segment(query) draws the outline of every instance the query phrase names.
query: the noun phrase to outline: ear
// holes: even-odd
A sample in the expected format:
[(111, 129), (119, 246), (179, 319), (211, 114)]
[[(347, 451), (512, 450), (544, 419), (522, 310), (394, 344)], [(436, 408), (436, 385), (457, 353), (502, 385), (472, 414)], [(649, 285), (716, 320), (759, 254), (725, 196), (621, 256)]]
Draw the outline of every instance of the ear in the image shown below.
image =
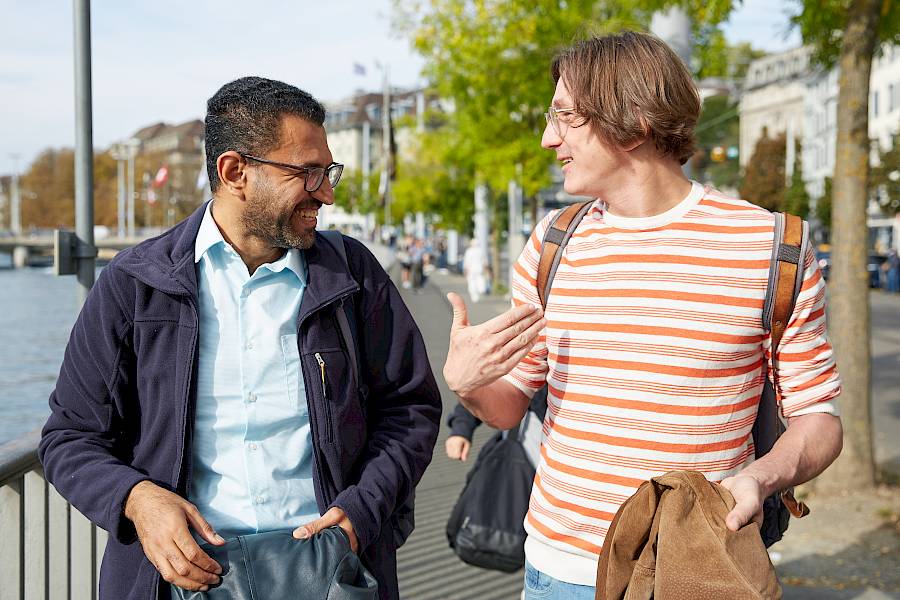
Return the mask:
[(231, 193), (238, 196), (242, 195), (243, 191), (247, 185), (247, 163), (236, 151), (228, 151), (221, 154), (217, 159), (217, 171), (221, 184)]
[(645, 143), (649, 138), (650, 130), (649, 126), (644, 115), (635, 107), (634, 110), (636, 119), (638, 120), (642, 132), (642, 135), (626, 145), (622, 146), (622, 151), (629, 152), (635, 150)]

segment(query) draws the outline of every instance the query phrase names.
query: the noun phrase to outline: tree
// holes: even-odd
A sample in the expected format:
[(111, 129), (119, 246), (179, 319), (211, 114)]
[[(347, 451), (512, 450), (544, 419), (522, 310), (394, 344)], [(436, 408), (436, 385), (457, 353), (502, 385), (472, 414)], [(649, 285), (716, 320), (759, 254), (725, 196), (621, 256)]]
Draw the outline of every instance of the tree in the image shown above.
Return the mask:
[(841, 406), (845, 434), (842, 454), (831, 468), (818, 479), (816, 487), (828, 493), (846, 489), (867, 489), (875, 484), (870, 396), (871, 359), (870, 354), (870, 317), (867, 263), (868, 232), (866, 218), (870, 147), (868, 138), (869, 86), (873, 56), (883, 42), (900, 42), (900, 11), (891, 10), (891, 0), (801, 0), (802, 11), (792, 19), (799, 26), (805, 42), (814, 45), (817, 61), (827, 69), (836, 64), (840, 70), (838, 87), (836, 156), (834, 178), (833, 216), (829, 306), (830, 336), (843, 382)]
[(877, 198), (882, 211), (887, 215), (892, 216), (900, 212), (900, 131), (893, 135), (891, 146), (887, 149), (879, 148), (879, 156), (878, 165), (873, 167), (869, 184), (870, 194)]
[(768, 136), (768, 132), (765, 128), (755, 147), (753, 155), (747, 165), (739, 190), (742, 198), (757, 205), (772, 211), (782, 210), (785, 193), (785, 155), (786, 139), (783, 133), (773, 139)]
[(831, 222), (833, 190), (833, 179), (827, 176), (824, 181), (824, 191), (821, 197), (817, 199), (815, 207), (815, 213), (816, 217), (828, 233), (827, 238), (830, 239)]
[(733, 188), (738, 185), (740, 177), (739, 165), (736, 158), (726, 158), (720, 162), (712, 161), (711, 152), (716, 147), (726, 148), (739, 145), (739, 118), (738, 103), (725, 96), (713, 96), (706, 98), (703, 102), (701, 114), (695, 130), (699, 151), (691, 158), (692, 171), (698, 174), (696, 177), (711, 181), (716, 188)]
[(800, 142), (796, 140), (795, 145), (795, 157), (790, 182), (784, 194), (784, 200), (782, 206), (782, 210), (805, 219), (808, 217), (810, 205), (810, 198), (803, 180), (802, 165), (802, 148)]

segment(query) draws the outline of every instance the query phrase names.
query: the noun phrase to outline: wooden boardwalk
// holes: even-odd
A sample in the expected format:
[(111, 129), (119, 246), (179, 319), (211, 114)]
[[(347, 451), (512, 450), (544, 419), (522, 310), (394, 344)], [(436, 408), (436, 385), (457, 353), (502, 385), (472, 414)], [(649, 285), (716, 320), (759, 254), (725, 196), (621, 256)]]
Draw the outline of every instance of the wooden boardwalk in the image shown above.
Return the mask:
[[(417, 489), (416, 506), (416, 529), (397, 555), (401, 595), (404, 600), (516, 600), (520, 597), (524, 571), (508, 574), (471, 567), (459, 560), (448, 546), (445, 532), (446, 522), (480, 446), (493, 432), (489, 427), (481, 427), (476, 431), (475, 444), (466, 464), (448, 459), (443, 449), (447, 435), (446, 418), (456, 404), (456, 397), (446, 388), (441, 373), (447, 352), (451, 311), (441, 291), (432, 282), (419, 295), (403, 290), (403, 295), (424, 336), (435, 375), (441, 390), (444, 406), (443, 422), (433, 460)], [(470, 318), (475, 324), (488, 319), (508, 305), (501, 300), (487, 300), (470, 308)], [(462, 291), (459, 278), (434, 275), (433, 280), (447, 291)]]

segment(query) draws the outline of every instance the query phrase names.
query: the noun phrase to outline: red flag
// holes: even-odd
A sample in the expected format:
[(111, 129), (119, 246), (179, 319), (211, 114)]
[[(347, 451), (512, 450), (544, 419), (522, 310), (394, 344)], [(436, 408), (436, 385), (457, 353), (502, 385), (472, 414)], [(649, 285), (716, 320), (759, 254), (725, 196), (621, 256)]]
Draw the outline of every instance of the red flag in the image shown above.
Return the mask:
[(167, 182), (169, 173), (166, 165), (163, 165), (158, 171), (155, 176), (152, 185), (157, 188), (162, 186)]

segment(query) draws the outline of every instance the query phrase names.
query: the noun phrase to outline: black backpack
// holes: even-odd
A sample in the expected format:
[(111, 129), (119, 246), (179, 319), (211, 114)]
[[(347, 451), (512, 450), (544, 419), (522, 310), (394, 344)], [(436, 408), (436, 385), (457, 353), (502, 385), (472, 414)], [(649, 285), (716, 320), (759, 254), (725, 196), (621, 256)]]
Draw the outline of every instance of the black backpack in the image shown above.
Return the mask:
[(446, 529), (449, 545), (461, 560), (474, 566), (512, 573), (522, 568), (525, 562), (524, 545), (526, 534), (523, 523), (528, 508), (535, 471), (519, 438), (519, 426), (511, 430), (497, 432), (485, 443), (467, 476), (465, 485), (450, 515)]

